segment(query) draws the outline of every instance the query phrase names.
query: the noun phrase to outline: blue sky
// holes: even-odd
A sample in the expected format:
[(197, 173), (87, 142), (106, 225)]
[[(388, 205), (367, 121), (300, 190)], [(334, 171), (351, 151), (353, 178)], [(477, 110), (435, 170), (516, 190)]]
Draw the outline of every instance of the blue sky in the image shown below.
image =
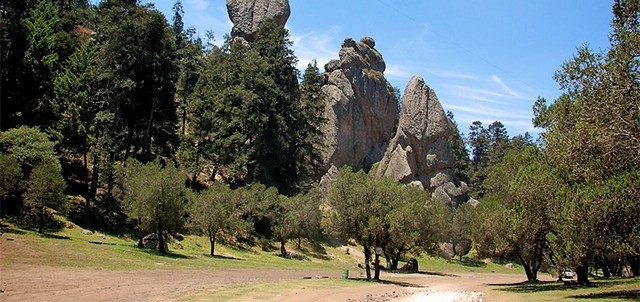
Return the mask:
[[(301, 72), (310, 60), (316, 59), (321, 67), (331, 59), (337, 58), (341, 43), (347, 36), (358, 40), (365, 36), (373, 37), (387, 64), (385, 75), (393, 85), (403, 90), (412, 75), (422, 76), (430, 87), (435, 90), (444, 108), (453, 112), (461, 130), (466, 134), (472, 121), (479, 120), (486, 125), (496, 120), (504, 123), (511, 136), (526, 132), (536, 133), (531, 124), (532, 113), (531, 106), (539, 95), (551, 102), (562, 93), (552, 77), (563, 62), (571, 59), (577, 47), (586, 44), (596, 51), (608, 48), (612, 0), (485, 0), (481, 1), (441, 0), (428, 1), (414, 0), (290, 0), (291, 16), (287, 24)], [(185, 12), (184, 20), (187, 27), (194, 27), (203, 38), (207, 30), (213, 30), (217, 40), (221, 41), (224, 34), (229, 33), (232, 25), (228, 18), (225, 0), (182, 0)], [(171, 23), (173, 0), (148, 1), (165, 14)]]

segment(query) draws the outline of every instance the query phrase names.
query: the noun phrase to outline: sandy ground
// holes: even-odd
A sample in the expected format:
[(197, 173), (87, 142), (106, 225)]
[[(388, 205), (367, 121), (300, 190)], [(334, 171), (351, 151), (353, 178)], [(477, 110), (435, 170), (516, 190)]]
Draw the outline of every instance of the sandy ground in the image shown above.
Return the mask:
[[(81, 268), (39, 267), (20, 265), (10, 265), (0, 270), (0, 288), (5, 291), (0, 294), (0, 301), (173, 301), (224, 286), (290, 280), (301, 280), (305, 277), (319, 275), (339, 279), (340, 271), (304, 271), (248, 269), (202, 270), (164, 270), (114, 271)], [(265, 297), (264, 301), (345, 301), (358, 302), (397, 301), (408, 302), (431, 301), (484, 301), (483, 293), (489, 290), (488, 284), (499, 284), (520, 282), (524, 276), (509, 274), (461, 274), (444, 276), (425, 274), (388, 275), (383, 274), (381, 278), (394, 281), (356, 286), (325, 289), (312, 289), (284, 293), (275, 297)]]
[[(186, 270), (142, 270), (118, 271), (71, 267), (57, 267), (42, 265), (10, 264), (0, 266), (0, 302), (19, 301), (172, 301), (181, 300), (224, 287), (294, 280), (306, 282), (304, 277), (321, 276), (336, 279), (341, 277), (341, 271), (333, 271), (258, 269)], [(330, 301), (371, 302), (397, 301), (402, 302), (437, 301), (490, 301), (483, 295), (490, 290), (489, 284), (509, 284), (523, 281), (525, 275), (488, 273), (432, 274), (428, 273), (412, 274), (387, 274), (383, 272), (381, 278), (386, 281), (378, 283), (370, 282), (353, 286), (333, 288), (323, 288), (313, 287), (291, 290), (283, 290), (282, 293), (258, 299), (261, 301), (291, 302), (296, 301)], [(26, 253), (36, 256), (38, 252), (26, 246), (13, 245), (10, 253)], [(7, 251), (4, 245), (0, 243), (0, 257)], [(359, 277), (360, 272), (351, 272), (350, 278)]]

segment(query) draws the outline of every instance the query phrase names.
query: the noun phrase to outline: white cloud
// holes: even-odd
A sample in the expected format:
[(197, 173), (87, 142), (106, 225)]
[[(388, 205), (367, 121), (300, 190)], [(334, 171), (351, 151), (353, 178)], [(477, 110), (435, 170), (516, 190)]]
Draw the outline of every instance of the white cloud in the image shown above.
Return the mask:
[(312, 60), (316, 60), (317, 63), (321, 71), (323, 71), (323, 66), (331, 60), (336, 58), (337, 60), (341, 42), (338, 37), (341, 27), (335, 26), (324, 32), (292, 33), (290, 38), (293, 43), (292, 48), (298, 60), (298, 69), (304, 71), (306, 67)]
[(505, 84), (501, 78), (495, 75), (492, 75), (491, 77), (492, 81), (499, 85), (505, 92), (514, 97), (522, 99), (523, 98), (519, 93), (515, 91)]
[(410, 71), (406, 68), (402, 66), (393, 64), (387, 64), (385, 72), (385, 76), (389, 78), (392, 78), (404, 80), (408, 80), (412, 75)]
[(207, 0), (188, 0), (187, 3), (187, 4), (195, 9), (200, 11), (205, 10), (208, 8), (209, 4)]
[(540, 131), (532, 127), (530, 105), (534, 99), (528, 89), (515, 85), (509, 85), (508, 82), (496, 75), (485, 76), (447, 71), (445, 72), (430, 72), (436, 82), (434, 86), (445, 109), (453, 112), (456, 120), (463, 131), (474, 121), (481, 121), (485, 126), (497, 120), (503, 123), (510, 131), (512, 136), (526, 132), (537, 133)]

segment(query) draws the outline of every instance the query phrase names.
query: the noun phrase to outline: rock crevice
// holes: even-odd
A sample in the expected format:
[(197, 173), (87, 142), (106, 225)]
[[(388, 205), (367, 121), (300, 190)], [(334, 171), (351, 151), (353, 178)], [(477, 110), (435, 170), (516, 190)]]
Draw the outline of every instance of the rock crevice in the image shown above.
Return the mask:
[(333, 60), (325, 65), (325, 84), (322, 89), (326, 96), (326, 104), (324, 114), (327, 121), (322, 130), (325, 138), (325, 147), (322, 153), (326, 171), (332, 166), (341, 167), (347, 164), (355, 169), (361, 169), (368, 171), (374, 163), (378, 162), (382, 157), (393, 132), (397, 117), (397, 107), (398, 101), (392, 85), (384, 78), (385, 63), (381, 55), (375, 48), (375, 41), (371, 38), (366, 37), (357, 42), (350, 38), (345, 39), (339, 54), (339, 60)]
[(402, 183), (414, 185), (430, 191), (434, 197), (454, 207), (465, 201), (468, 190), (467, 185), (456, 179), (453, 169), (455, 163), (449, 140), (450, 136), (455, 132), (454, 126), (447, 117), (434, 91), (426, 85), (422, 78), (415, 76), (409, 82), (404, 92), (399, 124), (395, 135), (390, 142), (383, 158), (370, 173), (376, 178), (390, 177)]

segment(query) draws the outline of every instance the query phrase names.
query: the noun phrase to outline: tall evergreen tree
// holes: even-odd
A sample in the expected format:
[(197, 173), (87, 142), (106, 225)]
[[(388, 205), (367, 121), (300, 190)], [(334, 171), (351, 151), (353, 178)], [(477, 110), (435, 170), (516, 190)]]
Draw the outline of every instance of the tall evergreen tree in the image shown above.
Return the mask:
[(296, 171), (299, 182), (306, 180), (319, 178), (322, 167), (320, 153), (323, 147), (324, 139), (320, 128), (327, 122), (323, 114), (325, 107), (325, 96), (321, 89), (324, 83), (324, 78), (317, 67), (317, 63), (315, 60), (308, 64), (303, 76), (302, 82), (300, 86), (300, 107), (298, 123), (295, 131), (297, 135), (295, 148), (297, 152), (296, 157)]
[(449, 142), (450, 142), (454, 157), (455, 164), (454, 169), (456, 176), (459, 180), (463, 181), (468, 184), (470, 183), (470, 179), (469, 175), (471, 167), (471, 162), (468, 151), (466, 147), (465, 139), (462, 135), (451, 111), (447, 111), (447, 116), (454, 126), (455, 128), (455, 132), (451, 137)]

